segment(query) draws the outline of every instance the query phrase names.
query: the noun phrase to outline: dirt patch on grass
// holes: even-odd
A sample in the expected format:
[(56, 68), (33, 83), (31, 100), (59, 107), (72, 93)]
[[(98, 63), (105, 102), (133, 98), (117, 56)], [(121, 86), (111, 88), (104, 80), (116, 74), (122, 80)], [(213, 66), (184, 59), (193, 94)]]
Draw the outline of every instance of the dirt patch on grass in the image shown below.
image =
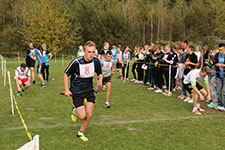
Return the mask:
[(36, 110), (33, 108), (25, 108), (25, 110), (32, 111)]
[(132, 127), (128, 127), (126, 128), (130, 131), (134, 131), (139, 129)]
[(55, 120), (55, 118), (53, 117), (42, 117), (38, 119), (42, 120)]

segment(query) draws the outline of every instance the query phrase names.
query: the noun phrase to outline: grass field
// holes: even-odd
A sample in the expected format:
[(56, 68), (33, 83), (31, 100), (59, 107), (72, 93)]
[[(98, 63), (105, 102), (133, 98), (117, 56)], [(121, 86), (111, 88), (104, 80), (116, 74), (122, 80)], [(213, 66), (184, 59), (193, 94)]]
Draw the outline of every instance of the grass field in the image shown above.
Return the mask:
[[(124, 84), (117, 78), (118, 74), (114, 75), (113, 79), (111, 100), (110, 98), (111, 109), (104, 108), (105, 98), (105, 91), (96, 95), (96, 102), (94, 111), (92, 121), (86, 131), (89, 141), (85, 143), (76, 137), (81, 121), (77, 121), (76, 123), (72, 123), (70, 119), (71, 107), (71, 99), (59, 95), (59, 92), (64, 91), (63, 78), (64, 71), (71, 60), (65, 60), (65, 67), (59, 60), (56, 64), (53, 59), (50, 65), (50, 80), (47, 87), (41, 89), (38, 83), (30, 87), (23, 96), (16, 97), (18, 104), (24, 119), (32, 136), (40, 134), (40, 150), (69, 150), (73, 149), (90, 150), (145, 150), (190, 150), (208, 150), (225, 149), (225, 113), (217, 111), (207, 108), (205, 102), (203, 106), (206, 110), (201, 117), (192, 114), (192, 105), (183, 102), (177, 98), (178, 92), (169, 97), (149, 91), (144, 85), (136, 84), (129, 81)], [(25, 131), (20, 120), (18, 113), (16, 112), (15, 116), (11, 116), (11, 108), (8, 83), (6, 87), (3, 86), (3, 76), (0, 77), (0, 150), (14, 150), (20, 147), (29, 141)], [(15, 68), (19, 65), (15, 59), (7, 60), (7, 68), (11, 73), (13, 77)], [(14, 95), (16, 93), (16, 87), (12, 82)]]

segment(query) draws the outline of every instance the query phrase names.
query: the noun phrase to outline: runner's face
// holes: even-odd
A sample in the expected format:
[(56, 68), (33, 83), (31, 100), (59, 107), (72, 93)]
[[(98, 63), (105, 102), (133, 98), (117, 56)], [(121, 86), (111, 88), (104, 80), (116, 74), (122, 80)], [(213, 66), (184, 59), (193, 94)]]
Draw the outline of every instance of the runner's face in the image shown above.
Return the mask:
[(84, 53), (85, 53), (84, 57), (86, 61), (91, 61), (95, 55), (95, 49), (97, 49), (93, 46), (89, 47), (91, 46), (86, 46), (85, 49)]
[(30, 43), (29, 46), (30, 48), (34, 48), (33, 45), (33, 43)]
[(206, 72), (202, 72), (201, 70), (200, 75), (203, 77), (207, 76), (207, 73)]
[(21, 71), (24, 72), (26, 68), (21, 67)]
[(106, 60), (109, 61), (111, 60), (112, 56), (108, 54), (106, 56)]
[(219, 47), (221, 48), (218, 48), (220, 53), (223, 55), (225, 50), (225, 48), (223, 47)]

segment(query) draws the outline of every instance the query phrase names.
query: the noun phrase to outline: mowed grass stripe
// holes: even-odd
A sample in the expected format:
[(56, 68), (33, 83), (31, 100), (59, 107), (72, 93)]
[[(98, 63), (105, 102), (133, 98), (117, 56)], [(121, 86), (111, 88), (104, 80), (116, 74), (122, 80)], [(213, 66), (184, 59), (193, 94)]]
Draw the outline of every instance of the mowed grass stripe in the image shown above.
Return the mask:
[[(90, 126), (93, 125), (101, 126), (108, 125), (120, 125), (125, 124), (142, 123), (154, 122), (161, 121), (173, 121), (180, 120), (197, 119), (215, 118), (219, 117), (224, 118), (225, 118), (225, 116), (223, 115), (209, 115), (205, 116), (189, 116), (185, 117), (169, 118), (158, 118), (143, 120), (130, 120), (122, 121), (118, 120), (112, 121), (106, 122), (108, 121), (102, 122), (97, 122), (93, 121), (90, 125)], [(67, 127), (73, 127), (80, 126), (80, 124), (74, 123), (67, 124), (69, 123), (64, 123), (62, 124), (51, 125), (41, 126), (31, 126), (28, 128), (33, 129), (38, 129), (42, 128), (46, 129), (50, 128)], [(23, 129), (23, 127), (14, 127), (10, 128), (1, 128), (0, 130), (14, 130)]]

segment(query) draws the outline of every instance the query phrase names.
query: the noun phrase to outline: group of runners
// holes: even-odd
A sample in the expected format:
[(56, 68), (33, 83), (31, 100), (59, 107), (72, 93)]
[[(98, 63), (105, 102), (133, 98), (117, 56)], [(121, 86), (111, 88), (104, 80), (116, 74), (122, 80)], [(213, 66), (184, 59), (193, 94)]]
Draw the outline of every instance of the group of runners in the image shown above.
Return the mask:
[(15, 75), (14, 80), (17, 87), (17, 96), (23, 95), (25, 90), (30, 87), (30, 81), (32, 77), (32, 84), (34, 84), (36, 83), (35, 78), (35, 70), (34, 72), (35, 64), (36, 60), (38, 64), (37, 67), (37, 72), (38, 78), (39, 78), (41, 83), (40, 86), (42, 87), (46, 87), (49, 79), (49, 66), (52, 55), (48, 49), (47, 48), (46, 44), (44, 42), (41, 46), (42, 48), (42, 52), (40, 52), (40, 51), (35, 43), (31, 43), (30, 42), (29, 47), (26, 51), (27, 56), (25, 62), (27, 63), (23, 63), (18, 67), (17, 67), (15, 71)]
[[(112, 76), (117, 70), (119, 73), (119, 78), (124, 82), (129, 80), (129, 68), (134, 56), (134, 60), (132, 64), (133, 82), (137, 83), (141, 83), (147, 86), (149, 85), (148, 90), (153, 90), (157, 93), (162, 93), (167, 96), (171, 96), (173, 91), (179, 89), (179, 83), (182, 87), (182, 94), (178, 97), (185, 101), (193, 104), (193, 108), (192, 112), (199, 115), (205, 110), (201, 107), (201, 103), (205, 100), (210, 103), (207, 107), (213, 107), (218, 110), (225, 111), (225, 105), (223, 102), (222, 93), (225, 84), (224, 80), (225, 54), (225, 46), (222, 42), (213, 52), (205, 47), (205, 51), (201, 53), (198, 46), (196, 47), (189, 45), (187, 41), (183, 41), (180, 45), (176, 44), (173, 48), (170, 44), (163, 47), (153, 44), (144, 46), (144, 48), (137, 45), (133, 53), (127, 45), (122, 50), (121, 45), (112, 45), (111, 51), (109, 48), (110, 46), (108, 42), (105, 42), (101, 50), (97, 51), (95, 43), (92, 41), (87, 41), (83, 46), (79, 46), (79, 50), (76, 59), (72, 60), (64, 72), (64, 80), (65, 94), (68, 98), (72, 96), (74, 106), (72, 110), (71, 118), (74, 123), (78, 119), (82, 120), (82, 123), (77, 135), (82, 141), (88, 141), (88, 138), (84, 134), (85, 131), (91, 120), (95, 101), (95, 92), (101, 92), (103, 85), (107, 86), (105, 107), (108, 108), (111, 106), (109, 102), (111, 92)], [(52, 56), (49, 51), (44, 53), (45, 49), (42, 44), (43, 52), (43, 57), (34, 43), (31, 43), (26, 60), (27, 64), (21, 64), (21, 66), (16, 69), (16, 75), (15, 79), (18, 89), (18, 93), (23, 93), (24, 90), (29, 87), (30, 75), (29, 67), (32, 71), (34, 67), (33, 63), (35, 59), (38, 61), (38, 76), (40, 79), (42, 87), (46, 86), (46, 82), (48, 78), (43, 77), (43, 71), (46, 65), (46, 62), (49, 62)], [(97, 83), (96, 88), (94, 91), (93, 78), (96, 73), (97, 75)], [(206, 86), (205, 90), (198, 81), (200, 77), (202, 77)], [(28, 79), (18, 76), (19, 71), (24, 77), (27, 73)], [(48, 59), (43, 59), (44, 54), (48, 54)], [(23, 89), (19, 88), (21, 84), (25, 85)], [(32, 73), (33, 84), (35, 83), (34, 77)], [(163, 87), (166, 88), (163, 93)], [(69, 85), (69, 77), (71, 78)], [(216, 81), (217, 86), (214, 85)]]

